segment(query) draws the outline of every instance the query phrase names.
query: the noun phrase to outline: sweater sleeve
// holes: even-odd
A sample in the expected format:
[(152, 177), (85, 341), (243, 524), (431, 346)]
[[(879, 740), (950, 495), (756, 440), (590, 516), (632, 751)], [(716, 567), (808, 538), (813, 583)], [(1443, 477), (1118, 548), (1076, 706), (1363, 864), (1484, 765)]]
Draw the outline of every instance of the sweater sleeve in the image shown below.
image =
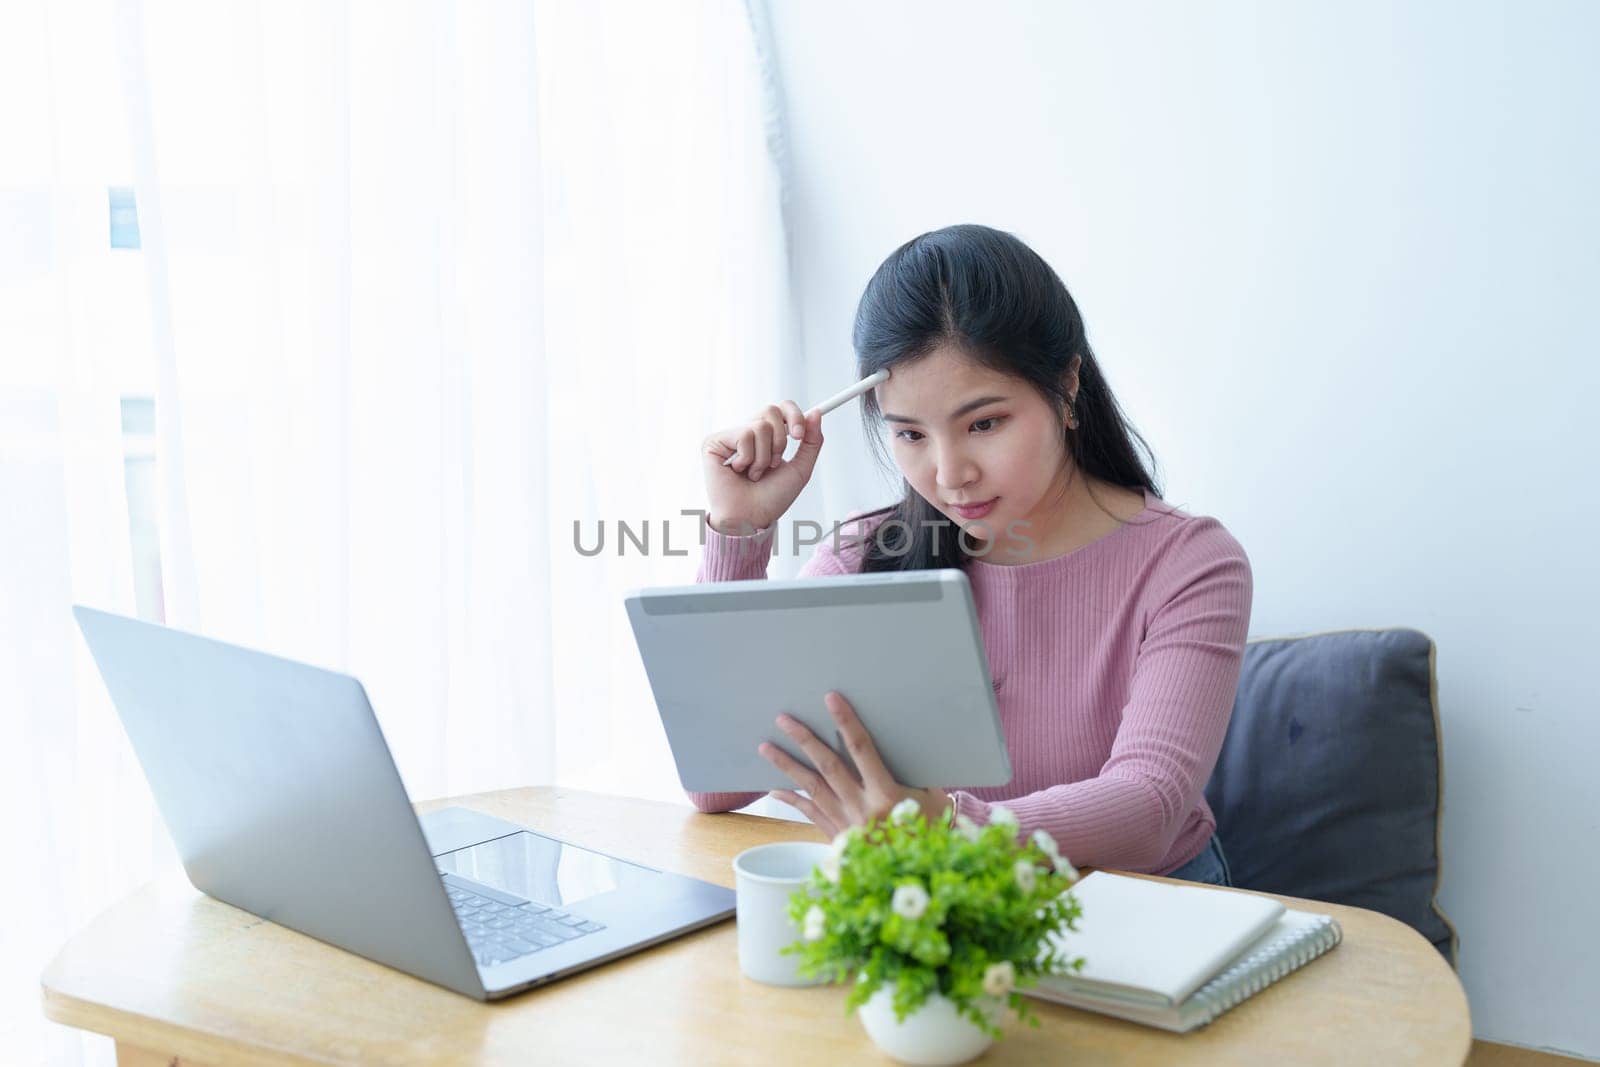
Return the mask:
[[(696, 581), (705, 582), (765, 579), (773, 548), (774, 527), (767, 527), (748, 535), (726, 535), (718, 532), (706, 518), (703, 522), (704, 546)], [(802, 567), (797, 577), (840, 575), (855, 572), (859, 566), (859, 550), (851, 552), (851, 539), (860, 533), (849, 529), (847, 520), (836, 540), (831, 532), (822, 538), (813, 554)], [(719, 792), (705, 793), (685, 790), (689, 800), (699, 811), (709, 813), (732, 811), (747, 806), (766, 794), (761, 792)]]
[[(1153, 603), (1137, 653), (1129, 693), (1109, 757), (1095, 777), (999, 802), (1013, 811), (1024, 834), (1043, 828), (1054, 837), (1064, 856), (1081, 865), (1156, 874), (1199, 798), (1218, 758), (1236, 695), (1252, 605), (1253, 581), (1249, 560), (1238, 542), (1215, 519), (1201, 518), (1190, 525), (1154, 580)], [(953, 794), (957, 811), (985, 824), (993, 805), (961, 790)]]

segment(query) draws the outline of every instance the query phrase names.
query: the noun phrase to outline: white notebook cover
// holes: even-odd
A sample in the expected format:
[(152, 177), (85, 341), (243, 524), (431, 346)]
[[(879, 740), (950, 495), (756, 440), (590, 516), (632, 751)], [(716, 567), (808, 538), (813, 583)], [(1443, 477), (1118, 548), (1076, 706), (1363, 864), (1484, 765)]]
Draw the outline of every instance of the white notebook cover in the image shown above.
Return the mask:
[(1072, 890), (1083, 908), (1077, 930), (1055, 935), (1053, 939), (1067, 958), (1084, 957), (1085, 967), (1075, 975), (1043, 978), (1040, 989), (1091, 992), (1097, 997), (1159, 1007), (1179, 1005), (1273, 926), (1285, 912), (1284, 904), (1267, 898), (1202, 886), (1161, 883), (1096, 871), (1079, 881)]
[(1156, 1007), (1079, 992), (1067, 992), (1055, 985), (1027, 990), (1028, 994), (1059, 1003), (1181, 1033), (1201, 1027), (1336, 946), (1343, 935), (1338, 923), (1329, 916), (1290, 909), (1222, 971), (1180, 1004), (1170, 1007)]

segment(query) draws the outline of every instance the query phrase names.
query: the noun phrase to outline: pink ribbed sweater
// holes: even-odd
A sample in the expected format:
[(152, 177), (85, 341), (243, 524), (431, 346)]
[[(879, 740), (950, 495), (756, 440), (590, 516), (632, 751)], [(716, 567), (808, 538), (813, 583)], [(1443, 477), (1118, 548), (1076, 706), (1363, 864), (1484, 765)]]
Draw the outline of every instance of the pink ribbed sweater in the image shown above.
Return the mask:
[[(1144, 512), (1111, 533), (1064, 556), (1016, 566), (973, 560), (967, 570), (1015, 776), (1005, 787), (966, 789), (950, 784), (958, 810), (982, 824), (998, 801), (1015, 812), (1024, 832), (1045, 828), (1073, 863), (1162, 875), (1196, 857), (1215, 829), (1215, 819), (1203, 795), (1231, 715), (1250, 617), (1253, 587), (1249, 560), (1239, 543), (1213, 518), (1187, 515), (1146, 491)], [(765, 579), (772, 530), (745, 537), (724, 536), (707, 525), (698, 581)], [(844, 527), (839, 554), (828, 536), (800, 571), (801, 576), (855, 573), (862, 550), (850, 540), (875, 528), (877, 520)], [(763, 793), (688, 793), (701, 812), (726, 811), (746, 806)]]

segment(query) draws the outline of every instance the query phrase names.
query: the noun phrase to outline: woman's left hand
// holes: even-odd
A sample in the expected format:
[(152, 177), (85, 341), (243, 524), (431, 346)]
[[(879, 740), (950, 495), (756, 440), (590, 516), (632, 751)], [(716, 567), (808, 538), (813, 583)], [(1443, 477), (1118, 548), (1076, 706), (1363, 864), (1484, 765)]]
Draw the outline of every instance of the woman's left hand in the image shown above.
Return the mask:
[(757, 750), (809, 794), (809, 799), (787, 789), (773, 790), (769, 795), (798, 809), (830, 838), (847, 828), (886, 818), (895, 805), (908, 797), (917, 800), (930, 823), (944, 815), (952, 802), (943, 789), (912, 789), (899, 784), (886, 769), (871, 739), (849, 702), (841, 694), (829, 691), (824, 701), (844, 739), (850, 757), (862, 775), (859, 779), (846, 761), (797, 720), (784, 714), (777, 719), (778, 726), (795, 741), (817, 770), (812, 771), (772, 743), (763, 743)]

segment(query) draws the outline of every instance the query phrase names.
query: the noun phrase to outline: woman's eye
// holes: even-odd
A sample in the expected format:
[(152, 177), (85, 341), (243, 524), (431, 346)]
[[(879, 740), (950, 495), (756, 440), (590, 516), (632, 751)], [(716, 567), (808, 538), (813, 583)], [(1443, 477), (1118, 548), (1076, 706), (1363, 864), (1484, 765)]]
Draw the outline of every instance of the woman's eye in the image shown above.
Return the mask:
[[(970, 428), (981, 434), (992, 433), (1005, 418), (1005, 416), (992, 416), (975, 421)], [(895, 436), (899, 439), (911, 443), (919, 442), (923, 435), (918, 431), (907, 429), (896, 430)]]

